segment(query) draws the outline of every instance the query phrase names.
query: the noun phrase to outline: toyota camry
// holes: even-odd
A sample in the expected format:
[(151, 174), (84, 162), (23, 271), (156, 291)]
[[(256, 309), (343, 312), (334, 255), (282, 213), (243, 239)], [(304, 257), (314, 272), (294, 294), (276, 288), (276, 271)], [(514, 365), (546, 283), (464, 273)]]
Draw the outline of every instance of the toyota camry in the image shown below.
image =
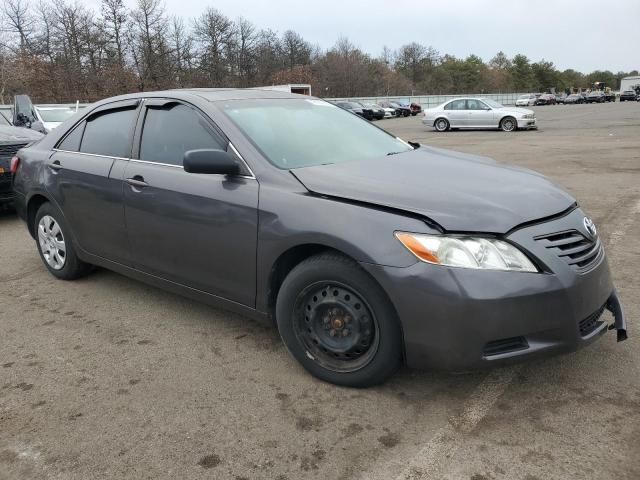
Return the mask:
[(274, 91), (231, 89), (204, 89), (141, 93), (106, 99), (82, 110), (37, 143), (19, 151), (13, 161), (17, 210), (25, 222), (45, 267), (58, 279), (72, 280), (90, 273), (93, 266), (100, 266), (177, 293), (275, 324), (290, 354), (313, 375), (335, 384), (363, 387), (382, 382), (400, 366), (461, 371), (576, 350), (616, 328), (618, 341), (626, 338), (626, 324), (596, 227), (571, 196), (544, 176), (485, 158), (409, 143), (336, 106), (319, 99)]

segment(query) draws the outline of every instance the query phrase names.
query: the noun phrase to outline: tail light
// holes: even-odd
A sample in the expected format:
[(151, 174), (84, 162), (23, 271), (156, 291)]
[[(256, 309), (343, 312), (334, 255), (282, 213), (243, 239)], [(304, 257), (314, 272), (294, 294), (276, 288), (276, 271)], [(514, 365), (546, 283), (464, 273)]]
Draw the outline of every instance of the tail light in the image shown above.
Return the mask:
[(20, 163), (20, 158), (17, 156), (13, 156), (15, 157), (12, 157), (10, 165), (10, 172), (15, 175), (19, 167)]

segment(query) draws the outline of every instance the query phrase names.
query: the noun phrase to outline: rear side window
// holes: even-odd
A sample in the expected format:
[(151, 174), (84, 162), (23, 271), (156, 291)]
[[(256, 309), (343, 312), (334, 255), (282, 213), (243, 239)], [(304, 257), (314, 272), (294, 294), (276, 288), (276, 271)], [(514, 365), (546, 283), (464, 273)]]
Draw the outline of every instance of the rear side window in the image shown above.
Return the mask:
[(126, 108), (128, 109), (108, 110), (91, 117), (86, 121), (86, 125), (80, 148), (80, 152), (117, 157), (128, 158), (130, 154), (130, 141), (136, 109), (134, 108)]
[(464, 110), (466, 109), (465, 100), (456, 100), (451, 102), (445, 106), (445, 110)]
[(182, 104), (173, 104), (168, 107), (157, 108), (153, 107), (147, 108), (140, 146), (140, 160), (182, 166), (185, 151), (197, 149), (213, 149), (226, 150), (226, 143), (215, 132), (202, 115), (192, 108)]
[(72, 152), (77, 152), (80, 148), (80, 144), (85, 125), (85, 122), (82, 122), (73, 129), (58, 146), (58, 149), (67, 151)]

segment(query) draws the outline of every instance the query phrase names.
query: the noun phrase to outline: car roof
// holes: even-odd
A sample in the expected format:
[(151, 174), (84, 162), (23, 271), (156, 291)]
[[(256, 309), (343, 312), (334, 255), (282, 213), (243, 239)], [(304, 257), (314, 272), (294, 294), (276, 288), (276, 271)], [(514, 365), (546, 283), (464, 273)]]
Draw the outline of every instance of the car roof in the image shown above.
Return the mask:
[(209, 102), (234, 100), (257, 99), (283, 99), (300, 98), (309, 99), (314, 97), (286, 92), (278, 91), (266, 87), (264, 88), (200, 88), (178, 89), (159, 91), (138, 92), (109, 98), (109, 102), (120, 100), (165, 96), (188, 100), (190, 98), (197, 97)]

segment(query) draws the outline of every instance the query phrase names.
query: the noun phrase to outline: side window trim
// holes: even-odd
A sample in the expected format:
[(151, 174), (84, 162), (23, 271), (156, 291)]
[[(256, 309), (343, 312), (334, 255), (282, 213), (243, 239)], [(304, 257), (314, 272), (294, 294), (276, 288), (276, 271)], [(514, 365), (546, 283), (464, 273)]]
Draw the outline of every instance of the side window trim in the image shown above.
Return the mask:
[[(71, 128), (65, 134), (56, 144), (52, 150), (72, 153), (80, 153), (79, 149), (82, 142), (82, 139), (84, 135), (84, 131), (86, 127), (86, 122), (84, 118), (79, 122), (77, 123)], [(59, 148), (73, 132), (75, 132), (76, 128), (81, 128), (80, 138), (78, 144), (78, 150), (67, 150)]]

